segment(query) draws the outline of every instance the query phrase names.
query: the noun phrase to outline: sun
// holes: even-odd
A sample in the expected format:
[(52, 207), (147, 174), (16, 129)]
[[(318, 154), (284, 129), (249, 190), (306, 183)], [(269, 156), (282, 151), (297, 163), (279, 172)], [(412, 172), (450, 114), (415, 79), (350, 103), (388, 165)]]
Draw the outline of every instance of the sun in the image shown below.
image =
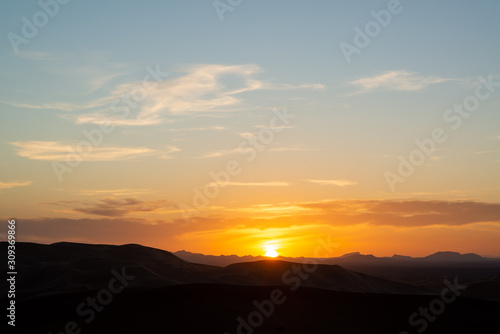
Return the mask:
[(276, 257), (279, 255), (275, 248), (271, 246), (268, 246), (265, 255), (267, 257), (275, 258)]

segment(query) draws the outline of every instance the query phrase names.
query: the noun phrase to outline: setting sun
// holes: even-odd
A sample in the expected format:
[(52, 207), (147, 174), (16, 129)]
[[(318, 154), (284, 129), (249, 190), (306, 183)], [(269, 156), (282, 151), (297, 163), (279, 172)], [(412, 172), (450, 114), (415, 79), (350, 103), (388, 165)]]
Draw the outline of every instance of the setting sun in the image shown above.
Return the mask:
[(276, 250), (276, 249), (272, 247), (268, 247), (266, 252), (265, 255), (266, 257), (270, 257), (274, 258), (278, 256), (279, 255)]

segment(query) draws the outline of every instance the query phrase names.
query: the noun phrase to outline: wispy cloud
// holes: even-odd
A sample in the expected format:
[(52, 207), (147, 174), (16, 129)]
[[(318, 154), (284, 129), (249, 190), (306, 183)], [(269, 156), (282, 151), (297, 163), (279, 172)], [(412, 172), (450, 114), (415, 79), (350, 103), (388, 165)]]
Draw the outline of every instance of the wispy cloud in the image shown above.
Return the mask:
[(123, 188), (118, 189), (82, 189), (77, 192), (86, 196), (106, 195), (119, 196), (134, 196), (154, 193), (158, 191), (150, 189), (141, 189)]
[(18, 55), (16, 56), (26, 59), (41, 61), (67, 61), (68, 59), (67, 57), (59, 53), (59, 54), (49, 52), (33, 51), (27, 51), (21, 50), (15, 54)]
[[(79, 96), (86, 95), (111, 86), (116, 86), (115, 79), (126, 75), (132, 73), (130, 64), (106, 61), (106, 54), (102, 52), (87, 52), (75, 54), (62, 51), (52, 52), (30, 51), (19, 51), (16, 56), (33, 61), (39, 70), (44, 72), (53, 77), (53, 81), (65, 81), (69, 78), (77, 87)], [(107, 96), (98, 99), (88, 100), (85, 102), (43, 102), (39, 103), (31, 101), (29, 102), (24, 101), (22, 102), (4, 100), (0, 102), (20, 108), (72, 111), (85, 110), (103, 106), (112, 102), (114, 97)]]
[(248, 207), (231, 209), (227, 209), (230, 211), (243, 212), (251, 214), (263, 215), (257, 217), (267, 219), (286, 216), (291, 216), (305, 213), (311, 211), (311, 209), (295, 205), (291, 203), (287, 202), (285, 203), (280, 203), (275, 205), (269, 204), (262, 204), (252, 205)]
[(71, 111), (75, 110), (75, 105), (67, 103), (42, 104), (38, 105), (29, 104), (12, 102), (6, 101), (0, 101), (2, 103), (16, 107), (22, 108), (33, 109), (48, 109), (64, 111)]
[(208, 126), (204, 127), (200, 127), (180, 128), (176, 128), (168, 129), (165, 131), (180, 132), (199, 131), (217, 131), (224, 130), (227, 128), (224, 126)]
[[(221, 150), (208, 152), (198, 158), (210, 158), (221, 157), (236, 154), (245, 154), (246, 152), (250, 152), (255, 149), (251, 147), (238, 147), (233, 149)], [(321, 149), (316, 148), (298, 147), (292, 146), (290, 147), (276, 147), (266, 148), (266, 151), (271, 152), (284, 152), (305, 151), (317, 151)], [(251, 133), (240, 133), (240, 136), (247, 139), (255, 135)]]
[[(272, 181), (270, 182), (228, 182), (223, 184), (226, 186), (235, 186), (254, 187), (285, 187), (289, 186), (289, 183), (285, 182), (276, 182)], [(209, 184), (215, 184), (217, 183), (213, 182)]]
[(309, 182), (318, 184), (323, 185), (335, 186), (342, 187), (354, 185), (356, 185), (359, 183), (354, 181), (342, 179), (325, 180), (311, 179), (306, 180)]
[[(76, 150), (77, 145), (71, 145), (58, 142), (48, 141), (26, 141), (22, 142), (13, 142), (11, 144), (17, 147), (17, 155), (28, 159), (35, 160), (66, 161), (67, 156)], [(88, 153), (84, 152), (81, 155), (82, 159), (86, 161), (115, 161), (132, 159), (147, 155), (151, 155), (157, 153), (154, 150), (142, 147), (120, 147), (100, 146), (98, 147), (93, 147)]]
[(177, 147), (168, 145), (162, 152), (162, 154), (158, 157), (161, 159), (172, 159), (174, 158), (173, 153), (182, 151), (183, 150)]
[[(127, 104), (121, 100), (124, 96), (129, 96), (145, 84), (141, 81), (127, 82), (113, 86), (109, 95), (83, 103), (54, 102), (50, 103), (23, 103), (12, 101), (0, 101), (16, 107), (68, 111), (88, 111), (77, 115), (66, 114), (60, 116), (79, 124), (100, 124), (105, 123), (120, 126), (148, 126), (166, 122), (164, 115), (193, 115), (197, 113), (219, 113), (245, 110), (241, 93), (258, 90), (322, 90), (326, 87), (321, 84), (276, 84), (257, 79), (256, 75), (263, 70), (255, 64), (231, 65), (204, 64), (189, 67), (183, 69), (183, 75), (175, 78), (167, 78), (158, 83), (149, 83), (152, 88), (148, 87), (146, 96), (142, 102), (131, 101)], [(111, 86), (116, 79), (129, 73), (123, 65), (103, 62), (98, 54), (98, 65), (73, 67), (64, 70), (65, 74), (69, 73), (88, 86), (87, 94)], [(41, 52), (25, 52), (22, 57), (37, 60), (42, 60), (50, 64), (58, 59), (57, 55)], [(117, 116), (116, 108), (121, 110), (126, 107), (129, 111), (126, 116)], [(53, 74), (61, 74), (59, 68), (53, 66), (49, 71)], [(209, 126), (204, 128), (191, 128), (190, 131), (199, 131), (210, 130)], [(227, 84), (227, 79), (232, 80), (232, 85)]]
[(88, 72), (94, 72), (94, 74), (87, 79), (87, 83), (89, 84), (90, 88), (88, 92), (86, 93), (90, 93), (95, 91), (101, 88), (116, 78), (126, 74), (126, 72), (106, 73), (98, 73), (98, 70), (93, 69), (93, 70)]
[(269, 89), (273, 89), (292, 90), (304, 89), (313, 90), (323, 90), (327, 87), (326, 86), (322, 84), (303, 84), (297, 85), (283, 84), (285, 85), (277, 86), (268, 86)]
[(316, 210), (314, 215), (318, 218), (310, 217), (311, 220), (320, 219), (326, 222), (341, 222), (346, 225), (368, 223), (374, 225), (387, 225), (407, 227), (442, 225), (456, 226), (475, 223), (490, 223), (495, 222), (500, 223), (500, 203), (492, 203), (469, 201), (412, 200), (335, 200), (297, 204), (296, 205)]
[(96, 201), (66, 201), (46, 202), (41, 204), (60, 206), (70, 208), (72, 212), (109, 217), (120, 217), (128, 214), (144, 212), (151, 212), (166, 207), (174, 207), (174, 204), (166, 200), (150, 201), (142, 201), (135, 198), (130, 198), (118, 199), (114, 197), (106, 197)]
[[(103, 107), (111, 103), (113, 99), (109, 97), (97, 99), (86, 103), (70, 103), (64, 102), (50, 103), (34, 104), (20, 103), (8, 101), (0, 101), (2, 103), (16, 107), (23, 108), (32, 109), (53, 110), (57, 110), (71, 112), (91, 109), (96, 108)], [(63, 118), (68, 118), (70, 117), (62, 115)]]
[(205, 154), (199, 157), (200, 158), (213, 158), (226, 156), (236, 154), (244, 154), (245, 152), (249, 152), (255, 150), (251, 147), (238, 147), (236, 148), (224, 150), (219, 150), (205, 153)]
[(289, 146), (291, 147), (277, 147), (269, 148), (268, 151), (273, 152), (284, 152), (303, 151), (317, 151), (321, 150), (318, 148), (313, 148), (301, 147)]
[(500, 203), (490, 203), (464, 200), (460, 201), (428, 200), (328, 200), (315, 202), (288, 202), (273, 204), (260, 204), (242, 208), (228, 209), (228, 211), (239, 211), (251, 214), (255, 224), (248, 222), (245, 226), (258, 226), (262, 224), (257, 218), (266, 218), (266, 228), (277, 227), (287, 227), (301, 225), (346, 226), (363, 225), (405, 227), (414, 228), (432, 226), (459, 226), (482, 223), (493, 224), (500, 224)]
[[(241, 93), (258, 90), (280, 90), (303, 89), (321, 90), (325, 87), (320, 84), (278, 85), (265, 82), (255, 78), (256, 74), (262, 71), (260, 67), (254, 64), (238, 65), (197, 65), (184, 69), (184, 76), (163, 80), (156, 88), (149, 91), (147, 97), (137, 108), (137, 113), (135, 117), (119, 118), (112, 114), (110, 108), (104, 109), (97, 112), (77, 116), (75, 120), (77, 124), (96, 123), (101, 123), (105, 120), (116, 125), (152, 125), (164, 122), (163, 115), (182, 115), (199, 113), (222, 112), (231, 112), (244, 101), (240, 97)], [(119, 85), (112, 93), (113, 97), (118, 98), (126, 94), (130, 94), (140, 83), (135, 82)], [(225, 79), (237, 79), (238, 85), (230, 87), (225, 83)]]
[[(278, 128), (283, 129), (287, 129), (296, 128), (296, 126), (289, 125), (285, 126), (286, 125), (282, 125)], [(258, 128), (269, 129), (269, 125), (255, 125), (254, 127)]]
[(402, 70), (398, 71), (390, 71), (374, 76), (362, 78), (349, 83), (361, 89), (361, 92), (367, 92), (377, 90), (402, 91), (413, 91), (420, 90), (430, 85), (452, 80), (435, 76), (424, 76), (417, 73)]
[(12, 182), (0, 182), (0, 190), (3, 189), (8, 189), (16, 187), (24, 186), (28, 186), (32, 184), (32, 181), (20, 182), (14, 181)]

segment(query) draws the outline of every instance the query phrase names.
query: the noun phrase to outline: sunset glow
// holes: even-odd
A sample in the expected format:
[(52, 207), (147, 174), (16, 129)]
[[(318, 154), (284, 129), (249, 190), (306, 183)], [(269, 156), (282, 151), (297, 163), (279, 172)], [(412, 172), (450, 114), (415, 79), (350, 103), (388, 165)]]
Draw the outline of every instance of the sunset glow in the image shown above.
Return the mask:
[(271, 247), (269, 247), (266, 252), (265, 255), (267, 257), (275, 258), (276, 257), (279, 255), (277, 251), (275, 251), (277, 250)]
[(2, 0), (0, 16), (0, 182), (0, 233), (8, 291), (0, 302), (14, 333), (182, 333), (186, 334), (291, 333), (448, 333), (461, 334), (498, 332), (500, 308), (500, 1), (431, 1), (394, 0), (324, 1), (291, 0), (271, 1), (215, 0), (165, 1), (132, 1)]
[[(125, 4), (82, 2), (64, 6), (45, 28), (20, 20), (33, 17), (37, 5), (6, 2), (2, 23), (7, 37), (1, 45), (3, 86), (0, 92), (0, 219), (17, 218), (22, 224), (22, 241), (52, 243), (61, 241), (108, 244), (136, 243), (175, 252), (181, 250), (215, 255), (338, 256), (355, 251), (378, 256), (406, 255), (423, 256), (442, 250), (500, 256), (500, 129), (500, 78), (498, 28), (499, 1), (479, 6), (464, 1), (453, 11), (454, 19), (443, 21), (455, 3), (435, 5), (431, 11), (424, 2), (407, 2), (378, 36), (356, 37), (356, 27), (374, 27), (371, 15), (386, 6), (369, 1), (357, 3), (332, 1), (304, 2), (249, 2), (224, 11), (224, 22), (210, 2), (195, 1), (133, 2)], [(451, 37), (444, 39), (437, 29), (444, 23)], [(22, 36), (22, 32), (40, 29), (35, 38)], [(92, 21), (85, 20), (81, 13), (92, 13)], [(472, 40), (474, 47), (463, 47)]]

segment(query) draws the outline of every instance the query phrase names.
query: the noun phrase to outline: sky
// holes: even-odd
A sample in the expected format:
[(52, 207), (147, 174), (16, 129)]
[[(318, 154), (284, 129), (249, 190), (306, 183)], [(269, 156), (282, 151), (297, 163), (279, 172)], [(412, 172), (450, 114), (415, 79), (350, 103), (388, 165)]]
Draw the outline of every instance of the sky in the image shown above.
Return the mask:
[[(17, 221), (17, 240), (44, 243), (64, 241), (115, 244), (136, 243), (172, 251), (184, 250), (207, 254), (261, 255), (271, 248), (285, 256), (338, 256), (350, 252), (388, 256), (395, 254), (422, 256), (446, 250), (500, 257), (500, 113), (500, 44), (499, 1), (420, 0), (362, 1), (235, 0), (207, 1), (43, 1), (3, 2), (0, 14), (0, 219)], [(317, 254), (318, 245), (327, 244), (328, 254)]]

